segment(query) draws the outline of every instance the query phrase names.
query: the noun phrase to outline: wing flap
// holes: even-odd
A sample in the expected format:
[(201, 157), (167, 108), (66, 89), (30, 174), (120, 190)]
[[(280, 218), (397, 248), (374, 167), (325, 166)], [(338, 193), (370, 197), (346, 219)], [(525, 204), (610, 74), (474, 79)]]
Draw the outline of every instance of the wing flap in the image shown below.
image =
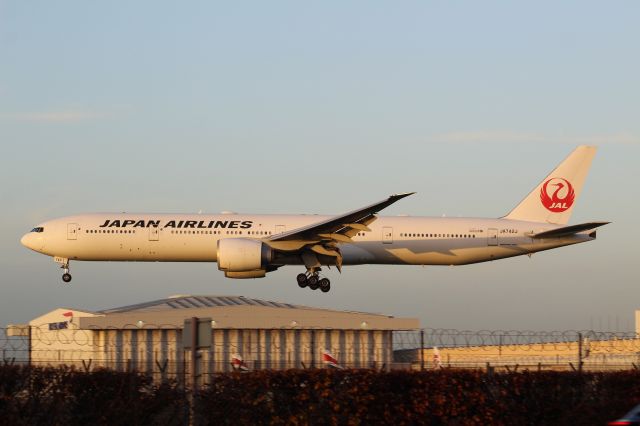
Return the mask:
[(270, 247), (276, 250), (285, 251), (297, 251), (310, 244), (315, 244), (321, 241), (319, 239), (315, 240), (295, 240), (275, 241), (271, 241), (268, 239), (261, 240)]
[(350, 237), (340, 233), (333, 233), (329, 234), (318, 234), (318, 236), (323, 238), (324, 239), (332, 240), (340, 242), (348, 243), (352, 243), (353, 241)]
[(353, 223), (349, 224), (344, 224), (344, 227), (347, 227), (352, 228), (358, 231), (371, 232), (371, 229), (365, 225), (361, 223)]

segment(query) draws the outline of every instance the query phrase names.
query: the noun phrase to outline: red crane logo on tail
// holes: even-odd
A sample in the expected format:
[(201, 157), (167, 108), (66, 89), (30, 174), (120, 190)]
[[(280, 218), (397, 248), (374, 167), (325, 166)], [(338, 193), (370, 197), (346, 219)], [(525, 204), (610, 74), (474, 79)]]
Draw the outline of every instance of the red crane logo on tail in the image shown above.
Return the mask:
[(575, 199), (575, 192), (570, 182), (563, 178), (552, 178), (544, 182), (540, 192), (541, 202), (548, 211), (559, 213), (568, 210), (572, 205)]

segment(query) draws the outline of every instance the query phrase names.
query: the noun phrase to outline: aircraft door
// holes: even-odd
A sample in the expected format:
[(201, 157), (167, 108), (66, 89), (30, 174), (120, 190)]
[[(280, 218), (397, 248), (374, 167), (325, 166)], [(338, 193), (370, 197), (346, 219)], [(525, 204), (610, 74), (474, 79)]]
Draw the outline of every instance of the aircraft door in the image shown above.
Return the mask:
[(275, 235), (277, 235), (285, 232), (285, 225), (275, 225)]
[(159, 228), (157, 227), (152, 227), (154, 226), (150, 227), (149, 228), (149, 241), (159, 241)]
[(385, 244), (389, 244), (393, 243), (393, 228), (391, 227), (383, 227), (382, 232), (382, 242)]
[(487, 245), (490, 246), (497, 246), (498, 244), (498, 230), (494, 228), (489, 228), (487, 231)]
[(77, 240), (78, 238), (78, 224), (76, 223), (68, 223), (67, 226), (67, 240)]
[(67, 226), (67, 239), (70, 240), (77, 240), (77, 236), (78, 224), (76, 223), (69, 223)]

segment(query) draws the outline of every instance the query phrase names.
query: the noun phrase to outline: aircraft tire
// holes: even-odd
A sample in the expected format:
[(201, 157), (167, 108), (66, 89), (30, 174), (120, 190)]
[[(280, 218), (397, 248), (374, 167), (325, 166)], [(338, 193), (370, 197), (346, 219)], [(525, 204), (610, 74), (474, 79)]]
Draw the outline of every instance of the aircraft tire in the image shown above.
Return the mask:
[(326, 293), (330, 291), (330, 280), (326, 278), (324, 278), (319, 281), (319, 286), (320, 290), (324, 293)]
[(297, 275), (296, 279), (298, 284), (300, 288), (305, 288), (308, 284), (307, 276), (303, 273), (301, 273)]
[(65, 283), (69, 283), (71, 281), (72, 277), (69, 273), (66, 273), (62, 275), (62, 279)]
[(312, 275), (307, 280), (309, 288), (312, 290), (314, 290), (318, 289), (319, 285), (319, 280), (317, 276), (313, 275)]

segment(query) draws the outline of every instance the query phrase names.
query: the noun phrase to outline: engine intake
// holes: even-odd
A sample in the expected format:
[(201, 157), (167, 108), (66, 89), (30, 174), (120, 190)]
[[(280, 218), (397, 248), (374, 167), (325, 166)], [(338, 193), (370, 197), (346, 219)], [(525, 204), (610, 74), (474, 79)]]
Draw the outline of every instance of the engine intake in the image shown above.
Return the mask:
[(217, 255), (218, 269), (224, 271), (226, 276), (233, 278), (239, 278), (250, 277), (260, 277), (260, 274), (237, 274), (235, 273), (255, 272), (262, 271), (263, 276), (273, 258), (273, 252), (271, 248), (260, 241), (242, 238), (228, 238), (219, 240), (217, 244)]

